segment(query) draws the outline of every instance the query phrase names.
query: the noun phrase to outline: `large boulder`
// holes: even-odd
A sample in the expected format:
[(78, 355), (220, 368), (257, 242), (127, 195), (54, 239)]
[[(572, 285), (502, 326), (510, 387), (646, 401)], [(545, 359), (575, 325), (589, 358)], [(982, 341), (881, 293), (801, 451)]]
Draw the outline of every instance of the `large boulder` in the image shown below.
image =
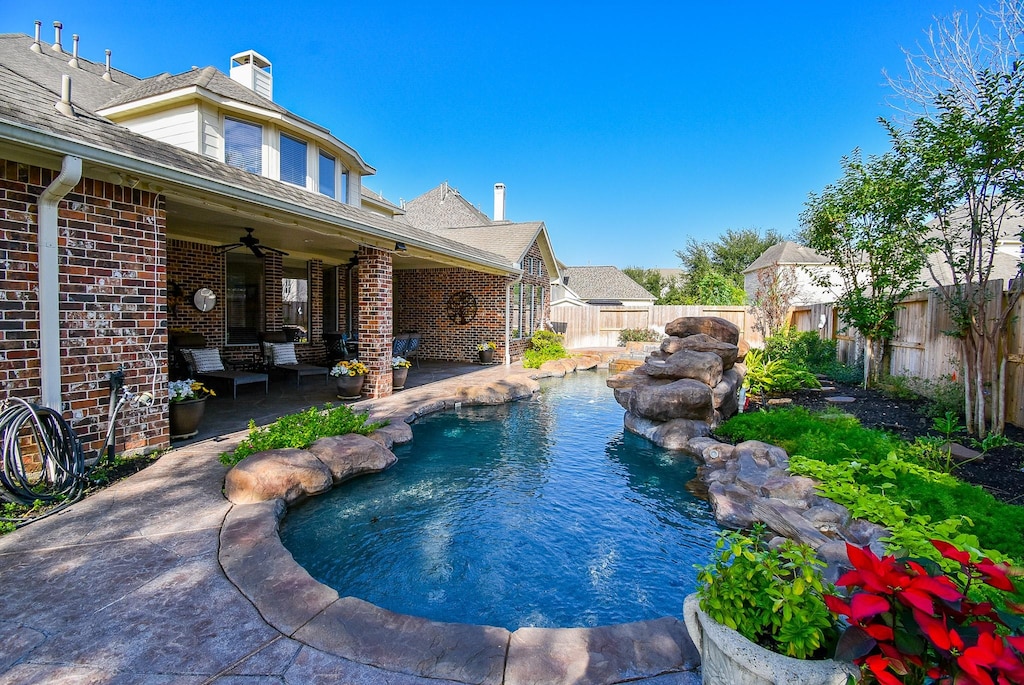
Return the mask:
[(691, 379), (682, 379), (663, 385), (638, 385), (633, 388), (629, 409), (632, 413), (645, 418), (662, 421), (668, 421), (674, 419), (692, 419), (707, 420), (711, 418), (713, 410), (711, 388), (705, 384)]
[(664, 329), (667, 335), (683, 338), (693, 335), (704, 334), (728, 344), (737, 345), (739, 338), (739, 328), (731, 322), (721, 317), (682, 317), (669, 322)]
[(714, 387), (721, 381), (723, 372), (723, 362), (721, 357), (713, 352), (700, 351), (689, 349), (681, 349), (664, 360), (648, 359), (644, 366), (640, 367), (642, 372), (654, 378), (682, 379), (687, 378), (697, 380), (710, 387)]
[(723, 420), (727, 419), (738, 412), (738, 391), (744, 379), (734, 367), (728, 370), (723, 374), (722, 379), (712, 390), (713, 406)]
[(349, 434), (320, 438), (307, 449), (329, 468), (334, 485), (359, 475), (383, 471), (398, 461), (395, 455), (380, 443), (368, 437), (354, 433)]
[(724, 342), (705, 334), (696, 334), (684, 338), (672, 336), (663, 340), (660, 351), (664, 358), (670, 358), (676, 353), (683, 350), (693, 350), (701, 352), (713, 352), (721, 357), (723, 369), (730, 369), (736, 361), (739, 353), (739, 346)]
[(649, 440), (660, 447), (673, 450), (683, 450), (687, 448), (691, 439), (710, 436), (710, 425), (704, 421), (685, 419), (675, 419), (665, 422), (653, 421), (627, 412), (624, 421), (624, 425), (626, 429)]
[(330, 469), (313, 454), (305, 450), (287, 448), (264, 451), (250, 456), (233, 467), (225, 476), (225, 495), (233, 504), (249, 504), (280, 498), (289, 504), (308, 496), (320, 494), (331, 489), (333, 483)]

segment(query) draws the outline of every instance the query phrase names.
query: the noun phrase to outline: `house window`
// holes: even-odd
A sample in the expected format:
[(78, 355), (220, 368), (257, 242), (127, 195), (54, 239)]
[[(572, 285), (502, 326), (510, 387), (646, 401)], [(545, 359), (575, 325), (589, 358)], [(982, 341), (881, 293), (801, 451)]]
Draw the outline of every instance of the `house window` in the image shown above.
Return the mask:
[(292, 266), (285, 264), (282, 269), (282, 293), (283, 323), (282, 330), (289, 334), (289, 339), (299, 342), (308, 342), (310, 320), (309, 285), (308, 267), (296, 265)]
[(225, 152), (225, 162), (231, 166), (245, 170), (255, 174), (262, 174), (262, 127), (256, 124), (229, 118), (225, 118), (224, 128)]
[(227, 340), (228, 344), (252, 344), (256, 342), (260, 326), (262, 307), (263, 261), (251, 254), (231, 252), (227, 254), (227, 295), (226, 310)]
[(335, 198), (335, 158), (322, 151), (319, 154), (319, 167), (318, 171), (319, 187), (319, 192), (331, 198)]
[(522, 301), (522, 283), (516, 283), (513, 287), (511, 297), (511, 303), (510, 320), (512, 328), (511, 336), (514, 340), (523, 337), (523, 330), (521, 321)]
[(306, 143), (286, 135), (282, 134), (280, 138), (280, 180), (304, 187), (306, 186), (307, 164), (307, 147)]
[(341, 184), (341, 196), (340, 200), (345, 203), (349, 203), (348, 193), (349, 183), (349, 171), (342, 167)]

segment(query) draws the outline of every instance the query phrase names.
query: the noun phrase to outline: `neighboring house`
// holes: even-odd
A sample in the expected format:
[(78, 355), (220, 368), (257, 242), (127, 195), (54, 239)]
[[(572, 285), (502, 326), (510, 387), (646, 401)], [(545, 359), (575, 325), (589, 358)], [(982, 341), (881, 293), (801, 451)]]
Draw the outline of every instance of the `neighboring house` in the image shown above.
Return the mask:
[(557, 293), (553, 304), (594, 305), (633, 307), (646, 307), (654, 304), (656, 298), (615, 266), (584, 266), (582, 267), (565, 267), (563, 271), (562, 286)]
[[(780, 269), (791, 270), (796, 280), (797, 288), (792, 304), (798, 306), (821, 303), (834, 302), (841, 286), (839, 275), (835, 267), (829, 264), (827, 259), (812, 249), (789, 241), (783, 241), (768, 248), (742, 272), (744, 277), (744, 289), (748, 300), (753, 300), (759, 287), (759, 276), (762, 272)], [(818, 284), (815, 280), (828, 276), (831, 286), (827, 287)]]
[[(0, 332), (0, 381), (7, 392), (58, 409), (70, 420), (89, 453), (102, 447), (110, 372), (124, 368), (127, 386), (155, 390), (155, 406), (122, 417), (127, 449), (163, 448), (168, 444), (167, 401), (168, 346), (171, 330), (200, 333), (229, 360), (245, 365), (258, 359), (257, 334), (299, 329), (305, 332), (296, 348), (301, 360), (323, 360), (325, 332), (359, 334), (360, 357), (371, 369), (363, 392), (372, 397), (391, 394), (390, 356), (393, 334), (415, 328), (421, 333), (424, 357), (472, 359), (477, 342), (495, 340), (501, 353), (515, 359), (525, 342), (510, 338), (528, 305), (533, 322), (546, 320), (548, 301), (542, 286), (558, 275), (543, 224), (501, 226), (486, 240), (470, 230), (427, 230), (405, 220), (402, 209), (363, 187), (363, 178), (375, 173), (358, 152), (323, 127), (299, 117), (273, 101), (272, 64), (253, 50), (234, 55), (229, 76), (211, 67), (141, 79), (107, 65), (91, 62), (65, 50), (57, 28), (53, 45), (40, 40), (38, 21), (35, 36), (0, 34), (0, 299), (5, 315)], [(212, 310), (191, 306), (193, 292), (208, 287), (215, 296)], [(250, 233), (261, 247), (225, 249)], [(517, 252), (532, 229), (533, 243)]]

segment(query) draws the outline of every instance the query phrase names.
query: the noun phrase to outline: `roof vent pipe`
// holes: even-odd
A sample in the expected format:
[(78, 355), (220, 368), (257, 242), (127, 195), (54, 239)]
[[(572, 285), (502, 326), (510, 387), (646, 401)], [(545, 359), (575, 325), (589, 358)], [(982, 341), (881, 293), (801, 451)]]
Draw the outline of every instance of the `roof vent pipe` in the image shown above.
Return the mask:
[(71, 103), (71, 80), (69, 75), (66, 74), (62, 75), (61, 100), (55, 106), (57, 110), (66, 116), (74, 117), (75, 113)]
[(41, 53), (41, 28), (42, 22), (38, 20), (34, 21), (35, 29), (35, 36), (34, 41), (30, 49), (34, 52)]
[(105, 55), (106, 67), (102, 78), (107, 81), (112, 81), (111, 72), (110, 73), (111, 65), (111, 54), (112, 54), (110, 49), (105, 49)]
[(55, 31), (55, 40), (51, 48), (55, 51), (59, 53), (64, 53), (61, 43), (61, 37), (62, 23), (58, 21), (54, 21), (53, 24)]
[(68, 65), (75, 69), (79, 68), (78, 52), (79, 50), (79, 34), (73, 34), (73, 56)]
[(502, 183), (496, 183), (494, 186), (494, 221), (498, 222), (505, 221), (505, 185)]

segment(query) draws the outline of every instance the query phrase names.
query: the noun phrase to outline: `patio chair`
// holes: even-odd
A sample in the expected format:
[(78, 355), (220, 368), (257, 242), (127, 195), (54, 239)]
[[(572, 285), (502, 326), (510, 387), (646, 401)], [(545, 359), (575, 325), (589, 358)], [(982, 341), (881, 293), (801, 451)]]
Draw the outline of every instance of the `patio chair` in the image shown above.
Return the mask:
[(408, 351), (410, 340), (410, 336), (406, 334), (402, 334), (395, 337), (393, 341), (392, 357), (405, 357)]
[(296, 356), (294, 342), (286, 342), (287, 335), (283, 332), (271, 332), (259, 334), (260, 349), (267, 371), (279, 370), (290, 374), (294, 374), (297, 388), (300, 387), (301, 379), (307, 376), (322, 376), (327, 384), (330, 370), (326, 367), (298, 362)]
[(408, 344), (405, 350), (405, 357), (411, 361), (415, 361), (418, 368), (420, 365), (419, 360), (419, 356), (421, 336), (417, 333), (412, 333), (408, 335)]
[(263, 383), (265, 388), (265, 394), (269, 392), (268, 381), (268, 374), (241, 370), (231, 370), (226, 368), (218, 349), (205, 347), (205, 339), (200, 340), (200, 336), (193, 340), (184, 342), (203, 342), (202, 346), (186, 346), (180, 342), (178, 349), (189, 369), (189, 375), (193, 378), (207, 383), (211, 385), (231, 384), (233, 398), (237, 398), (237, 388), (241, 385)]

